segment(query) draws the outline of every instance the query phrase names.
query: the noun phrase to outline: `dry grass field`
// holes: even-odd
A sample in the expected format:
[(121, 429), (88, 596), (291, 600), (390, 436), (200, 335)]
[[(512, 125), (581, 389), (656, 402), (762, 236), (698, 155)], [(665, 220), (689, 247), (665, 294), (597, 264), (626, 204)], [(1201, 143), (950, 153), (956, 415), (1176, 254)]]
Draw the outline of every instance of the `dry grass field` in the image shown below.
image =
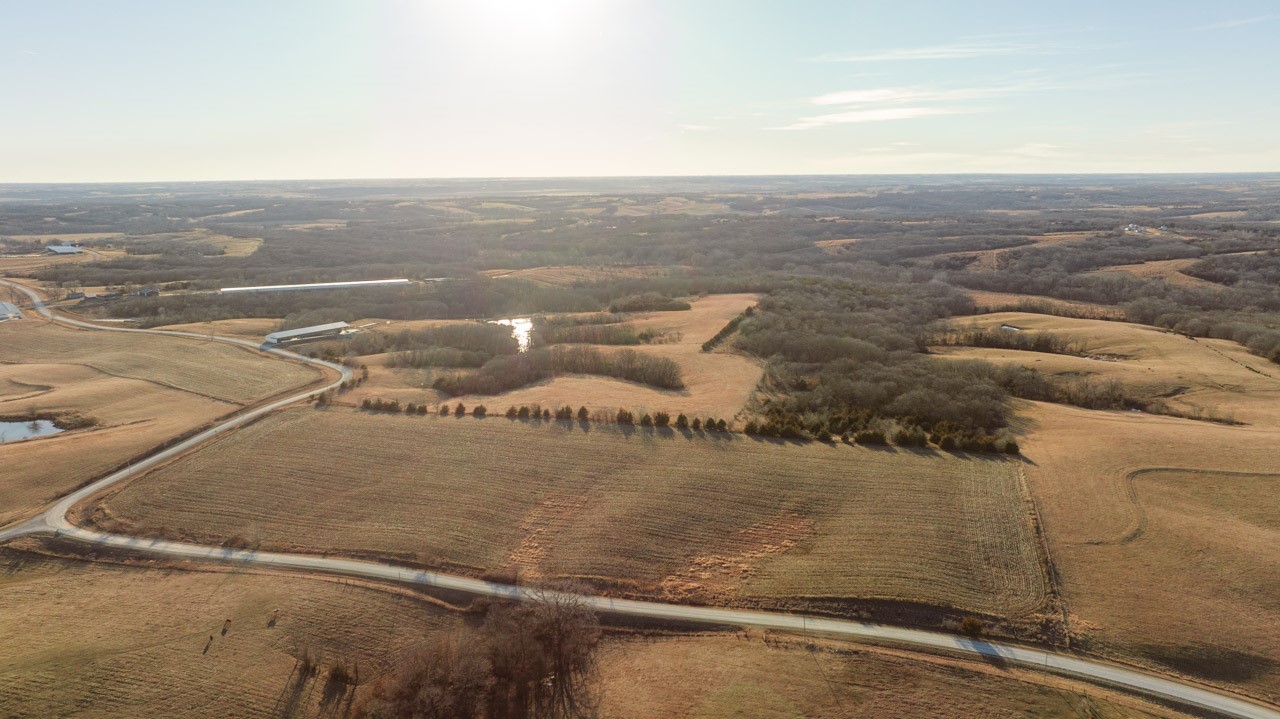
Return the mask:
[(61, 233), (12, 235), (12, 239), (26, 242), (35, 241), (43, 242), (47, 244), (54, 241), (63, 242), (79, 242), (99, 240), (108, 240), (124, 236), (123, 232), (92, 232), (90, 233)]
[(1013, 363), (1035, 368), (1049, 375), (1082, 376), (1120, 380), (1137, 395), (1150, 399), (1160, 398), (1177, 411), (1195, 414), (1227, 416), (1246, 423), (1280, 427), (1280, 367), (1248, 352), (1243, 346), (1226, 340), (1195, 339), (1154, 327), (1122, 322), (1074, 319), (1028, 313), (1008, 312), (956, 319), (954, 326), (988, 328), (1010, 325), (1026, 331), (1046, 332), (1083, 341), (1087, 357), (994, 349), (952, 347), (935, 349), (942, 357), (982, 359), (998, 363)]
[(616, 719), (759, 717), (763, 719), (844, 718), (879, 719), (920, 718), (983, 719), (1106, 719), (1183, 716), (1170, 710), (1099, 689), (1017, 669), (820, 641), (808, 646), (797, 640), (764, 642), (753, 633), (748, 640), (734, 636), (683, 637), (651, 641), (614, 641), (602, 650), (603, 696), (602, 715)]
[(262, 238), (246, 238), (215, 234), (205, 230), (194, 232), (192, 240), (200, 243), (214, 246), (223, 250), (225, 257), (243, 257), (251, 255), (259, 249), (263, 242)]
[(0, 445), (0, 461), (4, 468), (4, 480), (0, 484), (0, 522), (42, 505), (86, 479), (97, 476), (168, 439), (235, 409), (234, 405), (136, 379), (110, 376), (84, 365), (57, 364), (0, 364), (0, 375), (10, 386), (27, 390), (0, 396), (0, 415), (22, 416), (33, 411), (61, 413), (74, 412), (93, 417), (99, 424), (93, 428), (75, 430), (43, 438)]
[(1174, 409), (1228, 415), (1247, 424), (1237, 426), (1128, 412), (1105, 412), (1038, 403), (1020, 403), (1026, 435), (1021, 443), (1033, 495), (1041, 511), (1050, 550), (1062, 580), (1060, 587), (1080, 646), (1159, 669), (1239, 688), (1275, 701), (1280, 698), (1280, 507), (1280, 468), (1275, 447), (1280, 446), (1280, 370), (1233, 342), (1188, 337), (1130, 323), (1069, 319), (1024, 313), (1001, 313), (956, 321), (988, 327), (1004, 324), (1078, 338), (1097, 359), (994, 349), (941, 348), (942, 356), (1017, 363), (1062, 376), (1088, 375), (1121, 381), (1132, 394), (1164, 398)]
[(30, 255), (7, 257), (0, 257), (0, 277), (20, 276), (33, 271), (58, 264), (70, 264), (94, 261), (98, 259), (95, 255), (84, 253), (73, 255)]
[(1277, 564), (1278, 525), (1276, 448), (1280, 435), (1274, 426), (1231, 427), (1182, 419), (1034, 404), (1025, 411), (1031, 429), (1021, 446), (1032, 465), (1027, 471), (1062, 581), (1061, 590), (1073, 618), (1073, 630), (1096, 650), (1169, 671), (1180, 671), (1204, 680), (1243, 685), (1250, 692), (1280, 700), (1280, 568)]
[(822, 249), (827, 254), (839, 254), (846, 246), (859, 242), (861, 238), (847, 238), (843, 239), (818, 240), (814, 242), (814, 246)]
[(266, 545), (396, 557), (471, 573), (515, 567), (528, 576), (590, 577), (629, 591), (674, 598), (747, 603), (849, 598), (909, 600), (1022, 618), (1044, 605), (1046, 589), (1014, 462), (823, 445), (781, 445), (732, 435), (718, 438), (621, 432), (610, 426), (524, 424), (503, 418), (438, 418), (299, 408), (268, 418), (137, 480), (99, 504), (95, 517), (102, 523), (135, 532), (166, 528), (214, 543), (238, 535)]
[(281, 323), (280, 319), (270, 318), (239, 318), (201, 322), (197, 322), (159, 326), (158, 329), (224, 336), (259, 342), (263, 341), (265, 335), (279, 330)]
[[(87, 564), (10, 549), (0, 550), (0, 638), (6, 649), (0, 660), (0, 715), (15, 719), (168, 716), (229, 718), (346, 716), (353, 692), (328, 683), (328, 669), (340, 661), (358, 664), (363, 685), (389, 669), (398, 656), (430, 633), (456, 627), (461, 619), (407, 593), (312, 578), (227, 571), (170, 571), (158, 567)], [(762, 717), (858, 717), (1100, 717), (1176, 717), (1181, 715), (1093, 687), (1010, 668), (819, 640), (812, 644), (754, 633), (743, 635), (710, 635), (649, 639), (607, 636), (600, 649), (601, 716), (619, 719)], [(298, 660), (310, 651), (322, 669), (313, 677), (299, 679)]]
[(116, 333), (75, 329), (37, 320), (0, 324), (0, 346), (6, 347), (4, 361), (26, 364), (77, 364), (87, 366), (107, 375), (143, 380), (159, 385), (234, 403), (250, 403), (290, 388), (309, 383), (319, 378), (319, 371), (308, 365), (269, 358), (247, 349), (223, 343), (145, 334)]
[(98, 420), (97, 426), (0, 446), (0, 522), (14, 518), (166, 441), (244, 406), (318, 379), (321, 373), (308, 366), (269, 358), (225, 344), (162, 337), (72, 329), (33, 319), (0, 324), (0, 346), (5, 348), (0, 367), (0, 414), (22, 416), (35, 412), (76, 413)]
[(1050, 306), (1064, 312), (1083, 313), (1103, 319), (1124, 319), (1124, 311), (1119, 307), (1097, 304), (1064, 300), (1042, 296), (974, 290), (968, 290), (967, 293), (980, 311), (995, 311), (1007, 309), (1031, 303)]
[[(328, 669), (340, 659), (359, 664), (362, 679), (388, 671), (398, 654), (433, 630), (454, 626), (459, 619), (419, 599), (397, 593), (310, 578), (217, 571), (175, 571), (63, 561), (0, 548), (0, 708), (0, 716), (18, 719), (53, 717), (298, 717), (343, 716), (352, 694), (341, 685), (328, 685)], [(300, 677), (299, 660), (308, 650), (320, 657), (322, 669), (315, 677)], [(225, 619), (231, 619), (230, 629), (222, 634)]]
[[(1080, 241), (1095, 236), (1096, 232), (1054, 232), (1041, 235), (1032, 235), (1026, 237), (1032, 244), (1015, 247), (1000, 248), (985, 250), (952, 252), (936, 255), (937, 258), (953, 257), (958, 258), (973, 258), (972, 264), (967, 265), (966, 269), (977, 271), (997, 271), (1000, 267), (1000, 257), (1007, 253), (1022, 250), (1033, 245), (1050, 245)], [(1022, 211), (1006, 211), (1001, 214), (1018, 214)], [(1033, 215), (1037, 211), (1028, 211)]]
[(1153, 261), (1142, 263), (1110, 266), (1097, 271), (1099, 273), (1125, 272), (1138, 277), (1163, 279), (1175, 285), (1190, 287), (1219, 287), (1215, 283), (1185, 274), (1181, 271), (1199, 262), (1200, 258), (1181, 258), (1179, 259)]
[(485, 270), (483, 274), (492, 278), (518, 278), (545, 286), (570, 286), (579, 284), (647, 277), (659, 277), (671, 274), (672, 268), (660, 266), (556, 266), (552, 267), (539, 267), (515, 270), (499, 269)]

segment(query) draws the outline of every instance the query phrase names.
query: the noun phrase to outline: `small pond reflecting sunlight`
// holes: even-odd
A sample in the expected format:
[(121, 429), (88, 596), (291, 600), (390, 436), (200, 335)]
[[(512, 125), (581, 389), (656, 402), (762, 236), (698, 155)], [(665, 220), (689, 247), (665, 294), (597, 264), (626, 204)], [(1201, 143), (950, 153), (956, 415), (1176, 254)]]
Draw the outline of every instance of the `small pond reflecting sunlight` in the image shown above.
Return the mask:
[(51, 420), (32, 420), (28, 421), (0, 421), (0, 443), (4, 443), (18, 440), (44, 436), (58, 433), (64, 431), (56, 426)]
[(533, 325), (532, 318), (526, 317), (522, 318), (512, 318), (491, 321), (493, 323), (512, 327), (512, 333), (515, 337), (518, 343), (519, 351), (524, 352), (529, 349), (532, 327)]

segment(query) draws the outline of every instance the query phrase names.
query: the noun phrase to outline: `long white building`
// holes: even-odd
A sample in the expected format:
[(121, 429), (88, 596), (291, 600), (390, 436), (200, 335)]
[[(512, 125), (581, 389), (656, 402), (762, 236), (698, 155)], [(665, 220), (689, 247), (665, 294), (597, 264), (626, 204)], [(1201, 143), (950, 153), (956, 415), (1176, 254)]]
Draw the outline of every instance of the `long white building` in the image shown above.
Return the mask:
[(393, 279), (318, 283), (265, 286), (254, 286), (221, 288), (219, 292), (225, 294), (240, 293), (294, 291), (333, 289), (343, 289), (384, 286), (406, 286), (413, 283), (410, 279)]

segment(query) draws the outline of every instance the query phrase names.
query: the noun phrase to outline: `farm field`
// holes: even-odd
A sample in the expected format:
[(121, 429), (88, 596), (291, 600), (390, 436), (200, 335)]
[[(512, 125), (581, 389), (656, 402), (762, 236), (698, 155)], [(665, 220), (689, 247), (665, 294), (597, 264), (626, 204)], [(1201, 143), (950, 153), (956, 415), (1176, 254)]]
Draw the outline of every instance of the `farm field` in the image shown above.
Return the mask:
[(70, 328), (36, 320), (31, 322), (12, 322), (0, 324), (0, 344), (6, 347), (5, 361), (26, 364), (81, 364), (108, 375), (137, 379), (231, 403), (251, 403), (293, 387), (307, 384), (319, 378), (319, 371), (308, 365), (265, 357), (247, 349), (223, 343), (136, 333), (117, 333)]
[(1083, 717), (1106, 719), (1183, 716), (1174, 711), (1102, 690), (1012, 668), (965, 662), (818, 640), (810, 646), (796, 638), (766, 645), (757, 634), (745, 639), (733, 636), (688, 637), (610, 643), (602, 651), (604, 715), (619, 719), (767, 717), (777, 719), (864, 717), (870, 719), (895, 719), (906, 717), (1077, 719)]
[(263, 341), (265, 335), (279, 330), (282, 321), (272, 318), (241, 318), (235, 319), (218, 320), (207, 322), (196, 322), (159, 326), (155, 329), (208, 334), (238, 338), (258, 342)]
[[(362, 678), (388, 671), (399, 653), (422, 639), (426, 632), (455, 626), (460, 619), (416, 597), (313, 578), (217, 571), (186, 571), (65, 561), (10, 549), (1, 549), (0, 566), (0, 638), (6, 649), (0, 657), (0, 715), (17, 719), (52, 717), (315, 717), (325, 710), (342, 717), (352, 696), (343, 685), (328, 686), (328, 669), (340, 659), (359, 665)], [(300, 677), (299, 660), (308, 650), (318, 657), (323, 670), (315, 677)], [(232, 622), (225, 635), (221, 632), (227, 618)]]
[(1118, 380), (1139, 395), (1149, 399), (1162, 398), (1169, 406), (1186, 413), (1231, 417), (1241, 422), (1280, 427), (1280, 369), (1235, 342), (1203, 338), (1195, 339), (1155, 327), (1122, 322), (1075, 319), (1029, 313), (1005, 312), (953, 320), (953, 326), (989, 329), (1007, 325), (1034, 332), (1046, 332), (1083, 342), (1088, 357), (985, 348), (949, 347), (934, 349), (943, 357), (973, 359), (1025, 365), (1050, 375), (1076, 376), (1085, 375)]
[(955, 321), (959, 325), (998, 326), (1004, 324), (1081, 339), (1092, 356), (1109, 356), (1108, 360), (996, 349), (939, 348), (940, 355), (1022, 364), (1050, 375), (1075, 376), (1083, 374), (1121, 381), (1132, 394), (1162, 399), (1178, 410), (1214, 412), (1247, 423), (1237, 426), (1127, 412), (1103, 412), (1042, 403), (1018, 402), (1027, 434), (1021, 442), (1033, 495), (1041, 510), (1051, 551), (1061, 577), (1061, 592), (1071, 614), (1073, 634), (1095, 651), (1222, 685), (1242, 685), (1261, 697), (1280, 698), (1280, 570), (1276, 557), (1280, 511), (1275, 447), (1280, 440), (1280, 378), (1274, 366), (1228, 340), (1198, 339), (1131, 323), (1071, 319), (1025, 313), (1000, 313)]
[(0, 374), (10, 391), (0, 394), (0, 416), (24, 416), (33, 410), (59, 414), (73, 412), (92, 417), (99, 423), (95, 427), (68, 431), (48, 437), (0, 445), (0, 461), (4, 467), (4, 480), (0, 484), (0, 522), (37, 507), (85, 480), (97, 476), (168, 439), (236, 409), (234, 405), (136, 379), (111, 376), (84, 365), (56, 364), (0, 364)]
[(1169, 260), (1158, 260), (1134, 264), (1109, 266), (1096, 272), (1104, 274), (1108, 273), (1123, 272), (1142, 278), (1158, 278), (1166, 280), (1172, 284), (1190, 287), (1218, 287), (1215, 283), (1185, 274), (1180, 271), (1199, 262), (1201, 258), (1180, 258)]
[(33, 413), (77, 414), (97, 420), (97, 425), (38, 439), (0, 444), (0, 463), (4, 468), (0, 489), (0, 522), (14, 518), (168, 440), (247, 405), (320, 378), (319, 372), (301, 364), (263, 357), (229, 345), (154, 336), (71, 329), (34, 319), (0, 323), (0, 346), (6, 347), (0, 372), (0, 416), (26, 416)]
[[(219, 570), (173, 572), (164, 567), (87, 564), (5, 548), (0, 555), (0, 635), (7, 649), (0, 661), (0, 714), (18, 719), (52, 716), (87, 718), (158, 716), (220, 717), (346, 716), (353, 691), (328, 682), (328, 669), (341, 660), (359, 667), (362, 686), (391, 668), (398, 656), (431, 633), (458, 627), (462, 619), (410, 594), (335, 581)], [(1176, 717), (1181, 715), (1098, 689), (1018, 670), (819, 640), (811, 653), (799, 639), (766, 643), (758, 632), (740, 635), (677, 636), (654, 640), (607, 634), (600, 648), (600, 715), (622, 719), (753, 716), (788, 717), (843, 717), (851, 707), (868, 717), (920, 716), (942, 710), (953, 717), (988, 717), (995, 709), (1013, 717), (1077, 717), (1088, 708), (1098, 717)], [(299, 680), (297, 665), (307, 651), (318, 658), (319, 674)]]
[(851, 598), (918, 601), (1022, 619), (1043, 607), (1046, 589), (1014, 462), (823, 445), (783, 445), (736, 436), (624, 433), (611, 426), (522, 423), (502, 418), (440, 418), (301, 408), (274, 415), (136, 480), (92, 509), (96, 523), (132, 532), (171, 531), (216, 543), (237, 536), (271, 546), (386, 556), (466, 572), (516, 568), (528, 577), (581, 577), (627, 592), (681, 599), (749, 604)]
[[(59, 265), (97, 261), (99, 256), (86, 252), (80, 254), (59, 256), (55, 255), (25, 255), (6, 257), (0, 257), (0, 277), (17, 276), (36, 270)], [(113, 253), (109, 251), (105, 254), (122, 255), (124, 253)]]
[(1062, 311), (1084, 314), (1101, 319), (1124, 319), (1124, 313), (1121, 308), (1107, 305), (1063, 300), (1044, 296), (973, 290), (969, 290), (965, 292), (973, 301), (978, 310), (987, 312), (1002, 311), (1029, 304), (1048, 306)]
[(598, 282), (638, 278), (662, 277), (672, 273), (674, 268), (658, 266), (548, 266), (513, 270), (505, 269), (484, 270), (483, 274), (491, 278), (518, 278), (544, 286), (568, 286)]
[(1023, 412), (1031, 429), (1022, 443), (1032, 489), (1042, 513), (1050, 549), (1062, 579), (1061, 590), (1080, 644), (1164, 671), (1181, 672), (1203, 681), (1246, 686), (1252, 694), (1280, 698), (1280, 572), (1275, 551), (1280, 510), (1277, 506), (1275, 448), (1280, 436), (1274, 426), (1232, 427), (1175, 418), (1029, 403)]

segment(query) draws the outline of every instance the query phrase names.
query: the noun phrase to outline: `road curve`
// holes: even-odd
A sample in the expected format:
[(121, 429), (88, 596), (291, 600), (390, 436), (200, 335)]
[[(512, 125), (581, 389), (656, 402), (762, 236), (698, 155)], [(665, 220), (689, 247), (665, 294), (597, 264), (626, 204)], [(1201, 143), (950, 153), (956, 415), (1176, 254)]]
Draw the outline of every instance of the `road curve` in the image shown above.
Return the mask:
[[(882, 640), (999, 660), (1071, 676), (1241, 719), (1280, 719), (1280, 710), (1198, 685), (1108, 663), (1030, 647), (993, 642), (957, 635), (863, 622), (791, 614), (684, 605), (583, 595), (579, 599), (601, 613), (716, 625), (746, 626), (787, 631), (815, 632), (845, 638)], [(331, 389), (350, 376), (349, 368), (278, 349), (261, 350), (341, 371), (341, 379), (324, 387), (304, 392), (243, 413), (135, 464), (118, 471), (64, 497), (39, 516), (0, 531), (0, 542), (21, 536), (46, 535), (96, 545), (184, 559), (326, 573), (520, 600), (535, 598), (540, 590), (375, 562), (310, 555), (234, 549), (110, 534), (74, 526), (67, 519), (68, 510), (80, 501), (218, 435), (231, 430), (279, 408)], [(244, 340), (185, 332), (108, 327), (57, 316), (45, 308), (38, 295), (25, 286), (0, 279), (0, 284), (15, 288), (29, 296), (37, 312), (51, 320), (77, 327), (118, 332), (138, 332), (209, 339), (260, 349), (257, 344)]]

